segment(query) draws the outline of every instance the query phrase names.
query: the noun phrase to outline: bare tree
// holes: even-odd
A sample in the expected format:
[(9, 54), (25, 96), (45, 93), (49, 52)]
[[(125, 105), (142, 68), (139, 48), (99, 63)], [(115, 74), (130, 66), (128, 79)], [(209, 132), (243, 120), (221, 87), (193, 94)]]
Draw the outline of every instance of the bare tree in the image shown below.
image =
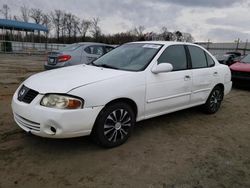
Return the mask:
[(51, 16), (50, 18), (49, 14), (42, 14), (42, 25), (44, 25), (48, 30), (48, 34), (50, 30), (52, 25), (51, 22)]
[(176, 31), (174, 34), (176, 37), (176, 41), (182, 41), (183, 40), (182, 37), (183, 37), (181, 32), (180, 31)]
[(17, 16), (15, 14), (13, 17), (13, 20), (18, 21), (21, 19)]
[(42, 20), (42, 16), (43, 14), (41, 9), (32, 8), (30, 11), (30, 16), (34, 21), (36, 24), (40, 24)]
[(138, 37), (142, 37), (143, 35), (144, 30), (145, 32), (145, 27), (141, 25), (137, 27), (136, 26), (133, 30), (133, 33)]
[(163, 38), (163, 40), (168, 41), (173, 41), (177, 38), (176, 37), (172, 32), (168, 31), (167, 26), (166, 28), (165, 26), (161, 28), (162, 33), (161, 34), (161, 38)]
[(91, 28), (90, 32), (92, 33), (93, 38), (97, 41), (98, 39), (101, 35), (101, 28), (99, 26), (100, 19), (98, 18), (93, 18), (91, 22)]
[(65, 28), (67, 32), (69, 38), (70, 38), (72, 33), (73, 27), (74, 16), (70, 13), (66, 13), (64, 16), (65, 20)]
[(192, 42), (190, 43), (194, 42), (194, 40), (193, 36), (189, 33), (182, 33), (182, 38), (183, 42)]
[(176, 39), (176, 35), (174, 33), (170, 32), (168, 32), (165, 40), (168, 41), (175, 41)]
[(76, 17), (78, 16), (73, 15), (72, 25), (73, 29), (74, 42), (75, 41), (76, 41), (77, 34), (79, 33), (80, 18)]
[(51, 12), (51, 17), (52, 23), (54, 26), (56, 33), (57, 41), (59, 41), (61, 27), (62, 25), (63, 12), (60, 10), (54, 10), (54, 12)]
[(24, 5), (24, 7), (23, 5), (20, 9), (21, 13), (21, 20), (25, 22), (28, 22), (29, 20), (29, 15), (30, 11), (28, 7)]
[(67, 28), (66, 30), (67, 24), (67, 17), (65, 12), (62, 13), (61, 26), (61, 35), (63, 38), (63, 42), (65, 42), (64, 39), (66, 32)]
[(162, 34), (163, 33), (167, 33), (168, 31), (167, 27), (165, 26), (164, 25), (161, 29)]
[(169, 32), (167, 28), (168, 27), (163, 26), (161, 29), (161, 34), (164, 39), (165, 41), (167, 37)]
[(80, 33), (83, 41), (84, 41), (87, 33), (90, 28), (91, 24), (91, 21), (83, 19), (80, 25), (79, 30)]
[(5, 19), (9, 19), (9, 13), (10, 9), (8, 5), (7, 4), (3, 4), (2, 9), (1, 7), (0, 11), (3, 15)]

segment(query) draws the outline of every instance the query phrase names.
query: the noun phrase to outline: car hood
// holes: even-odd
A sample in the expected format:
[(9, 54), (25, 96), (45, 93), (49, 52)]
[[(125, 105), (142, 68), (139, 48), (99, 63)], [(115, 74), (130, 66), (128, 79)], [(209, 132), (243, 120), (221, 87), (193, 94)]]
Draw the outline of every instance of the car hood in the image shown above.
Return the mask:
[(24, 83), (24, 85), (43, 94), (48, 93), (67, 93), (72, 90), (76, 88), (94, 83), (105, 80), (110, 79), (121, 76), (126, 74), (130, 74), (130, 72), (104, 68), (92, 66), (84, 65), (76, 65), (78, 66), (73, 66), (57, 69), (36, 74), (27, 79)]
[(238, 62), (236, 63), (235, 63), (232, 65), (230, 67), (231, 70), (235, 71), (250, 72), (250, 63), (244, 63)]

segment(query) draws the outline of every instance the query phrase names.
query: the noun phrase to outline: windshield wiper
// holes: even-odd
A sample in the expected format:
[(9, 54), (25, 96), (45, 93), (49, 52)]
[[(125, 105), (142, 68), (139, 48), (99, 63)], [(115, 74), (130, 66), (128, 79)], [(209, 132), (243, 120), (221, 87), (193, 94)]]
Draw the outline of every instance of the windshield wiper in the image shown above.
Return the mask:
[(119, 69), (116, 67), (114, 67), (110, 65), (104, 64), (95, 64), (94, 61), (91, 61), (89, 64), (93, 66), (101, 67), (106, 68), (115, 69)]
[(119, 69), (116, 67), (114, 67), (110, 65), (104, 64), (96, 65), (95, 63), (95, 66), (107, 68), (114, 69)]

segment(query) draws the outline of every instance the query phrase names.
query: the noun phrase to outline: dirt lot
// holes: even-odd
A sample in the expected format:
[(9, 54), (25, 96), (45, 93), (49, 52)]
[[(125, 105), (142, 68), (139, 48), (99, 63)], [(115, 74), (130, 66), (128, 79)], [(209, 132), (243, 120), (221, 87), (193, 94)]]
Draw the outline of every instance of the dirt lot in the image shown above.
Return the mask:
[(114, 149), (103, 149), (92, 143), (90, 138), (86, 137), (73, 139), (59, 140), (44, 139), (27, 134), (17, 127), (13, 120), (10, 105), (12, 96), (19, 83), (30, 75), (43, 70), (44, 57), (0, 55), (0, 187), (110, 187), (138, 187), (185, 188), (194, 187), (198, 188), (225, 187), (250, 187), (250, 90), (234, 89), (225, 99), (220, 111), (214, 115), (205, 115), (195, 108), (163, 116), (138, 123), (132, 136), (126, 144)]

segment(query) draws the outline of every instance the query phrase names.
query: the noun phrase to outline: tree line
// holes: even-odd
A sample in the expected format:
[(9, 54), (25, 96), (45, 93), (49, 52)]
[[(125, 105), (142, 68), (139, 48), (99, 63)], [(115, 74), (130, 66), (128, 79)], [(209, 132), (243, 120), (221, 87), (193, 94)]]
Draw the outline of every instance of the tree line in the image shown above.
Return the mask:
[[(93, 41), (96, 42), (101, 42), (111, 44), (121, 44), (132, 41), (155, 40), (175, 41), (194, 42), (194, 39), (191, 34), (179, 31), (173, 31), (175, 32), (168, 31), (167, 27), (162, 27), (160, 33), (153, 32), (145, 32), (146, 28), (143, 26), (138, 26), (131, 29), (127, 31), (113, 34), (104, 34), (101, 29), (100, 24), (101, 20), (97, 17), (90, 19), (80, 18), (72, 13), (57, 9), (47, 13), (38, 8), (30, 8), (26, 6), (21, 6), (20, 8), (19, 15), (10, 15), (10, 7), (5, 3), (0, 10), (1, 15), (2, 14), (3, 18), (8, 19), (26, 22), (32, 22), (38, 24), (44, 25), (48, 30), (48, 39), (43, 35), (40, 36), (40, 31), (38, 34), (33, 40), (38, 41), (42, 41), (46, 40), (49, 42), (60, 43), (87, 42)], [(30, 34), (26, 34), (25, 38), (31, 38)]]

